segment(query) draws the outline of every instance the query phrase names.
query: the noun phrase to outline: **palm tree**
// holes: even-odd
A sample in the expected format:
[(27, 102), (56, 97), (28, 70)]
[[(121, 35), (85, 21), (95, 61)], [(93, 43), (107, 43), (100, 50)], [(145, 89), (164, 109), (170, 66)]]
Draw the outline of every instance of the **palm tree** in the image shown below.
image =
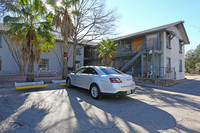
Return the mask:
[(116, 49), (115, 47), (119, 44), (115, 44), (112, 40), (103, 40), (99, 43), (97, 44), (99, 44), (99, 48), (98, 48), (95, 50), (99, 53), (99, 57), (103, 57), (102, 62), (101, 60), (102, 65), (108, 66), (112, 66), (112, 56), (113, 58), (115, 51), (116, 53)]
[[(69, 53), (68, 55), (69, 49), (69, 40), (72, 36), (74, 32), (74, 28), (72, 20), (70, 15), (71, 14), (75, 12), (71, 9), (73, 9), (73, 4), (74, 6), (77, 1), (78, 3), (78, 0), (61, 0), (61, 6), (57, 6), (57, 0), (48, 0), (48, 2), (47, 3), (51, 5), (54, 8), (55, 12), (54, 23), (56, 27), (61, 29), (61, 34), (64, 40), (63, 49), (63, 56), (62, 75), (62, 79), (65, 79), (68, 72), (68, 67)], [(69, 14), (69, 10), (71, 10), (71, 11)]]
[(3, 22), (4, 20), (4, 24), (6, 24), (10, 27), (8, 31), (6, 33), (11, 36), (11, 42), (13, 43), (20, 44), (21, 46), (22, 58), (24, 62), (28, 64), (28, 68), (27, 72), (26, 81), (30, 82), (35, 80), (34, 79), (34, 62), (39, 62), (40, 58), (40, 54), (45, 50), (47, 51), (54, 46), (54, 40), (55, 42), (54, 36), (49, 32), (52, 30), (51, 26), (53, 18), (53, 14), (51, 12), (47, 14), (47, 12), (46, 8), (42, 2), (42, 0), (19, 0), (14, 4), (16, 5), (12, 5), (12, 16), (8, 15), (4, 17)]

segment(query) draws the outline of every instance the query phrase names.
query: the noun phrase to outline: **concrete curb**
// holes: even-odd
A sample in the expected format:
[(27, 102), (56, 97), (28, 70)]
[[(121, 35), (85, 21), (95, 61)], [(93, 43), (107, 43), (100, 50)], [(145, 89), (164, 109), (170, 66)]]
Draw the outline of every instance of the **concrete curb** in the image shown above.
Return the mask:
[(59, 83), (66, 83), (66, 80), (52, 80), (53, 85), (54, 84)]
[(41, 82), (25, 82), (19, 83), (15, 82), (14, 85), (16, 87), (25, 86), (38, 85), (43, 85), (44, 83), (44, 81), (39, 81)]

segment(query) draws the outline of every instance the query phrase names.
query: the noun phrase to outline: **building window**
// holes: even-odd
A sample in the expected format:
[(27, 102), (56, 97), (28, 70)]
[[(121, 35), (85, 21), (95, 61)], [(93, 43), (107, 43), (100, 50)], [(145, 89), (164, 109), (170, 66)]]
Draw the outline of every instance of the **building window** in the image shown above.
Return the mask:
[(79, 67), (80, 69), (81, 63), (80, 65), (80, 61), (76, 61), (75, 67), (76, 65), (76, 71)]
[(182, 69), (182, 60), (179, 60), (179, 72), (180, 72), (184, 71)]
[(132, 51), (132, 47), (131, 40), (124, 40), (123, 43), (123, 52), (125, 52)]
[(2, 60), (0, 56), (0, 72), (2, 69)]
[(39, 68), (37, 69), (42, 70), (48, 70), (49, 68), (49, 60), (47, 59), (41, 59), (39, 63)]
[(131, 51), (131, 44), (124, 44), (123, 47), (123, 52)]
[(76, 51), (76, 55), (81, 55), (81, 48), (77, 48)]
[(165, 47), (170, 48), (171, 48), (171, 34), (167, 32), (167, 46)]
[(179, 53), (182, 53), (183, 52), (183, 48), (184, 42), (183, 40), (179, 40)]
[(167, 64), (166, 69), (167, 73), (170, 73), (171, 71), (171, 58), (168, 58), (167, 56)]

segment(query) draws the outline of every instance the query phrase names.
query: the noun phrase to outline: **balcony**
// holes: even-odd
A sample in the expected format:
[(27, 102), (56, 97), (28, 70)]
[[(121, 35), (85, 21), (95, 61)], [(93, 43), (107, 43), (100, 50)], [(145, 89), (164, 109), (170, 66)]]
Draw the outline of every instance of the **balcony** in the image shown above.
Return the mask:
[(161, 50), (161, 42), (157, 40), (159, 39), (155, 38), (150, 38), (152, 39), (148, 39), (146, 43), (145, 45), (145, 43), (142, 45), (143, 47), (142, 46), (143, 50)]

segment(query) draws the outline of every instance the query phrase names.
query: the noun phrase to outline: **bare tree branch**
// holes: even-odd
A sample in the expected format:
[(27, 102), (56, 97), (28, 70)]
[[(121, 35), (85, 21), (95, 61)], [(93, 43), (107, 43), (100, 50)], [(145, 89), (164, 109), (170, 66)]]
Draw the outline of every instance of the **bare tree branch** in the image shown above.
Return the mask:
[(59, 57), (58, 56), (57, 51), (56, 53), (55, 49), (53, 49), (54, 54), (55, 54), (61, 68), (62, 68), (62, 63)]
[(5, 42), (8, 47), (8, 49), (14, 60), (18, 66), (20, 71), (20, 75), (24, 75), (24, 73), (25, 63), (24, 65), (20, 52), (21, 54), (20, 50), (21, 52), (21, 48), (20, 43), (17, 47), (17, 43), (15, 46), (10, 43), (9, 36), (8, 36), (4, 34), (2, 34), (3, 38)]
[(76, 56), (76, 45), (79, 41), (80, 42), (87, 40), (86, 43), (93, 41), (99, 40), (104, 38), (108, 38), (109, 36), (116, 35), (116, 30), (115, 32), (116, 26), (116, 22), (118, 18), (119, 17), (115, 14), (115, 10), (106, 10), (105, 7), (105, 0), (80, 0), (79, 3), (76, 4), (75, 9), (78, 13), (78, 14), (73, 15), (72, 20), (74, 24), (75, 29), (72, 39), (74, 43), (73, 58), (73, 66), (75, 70)]

